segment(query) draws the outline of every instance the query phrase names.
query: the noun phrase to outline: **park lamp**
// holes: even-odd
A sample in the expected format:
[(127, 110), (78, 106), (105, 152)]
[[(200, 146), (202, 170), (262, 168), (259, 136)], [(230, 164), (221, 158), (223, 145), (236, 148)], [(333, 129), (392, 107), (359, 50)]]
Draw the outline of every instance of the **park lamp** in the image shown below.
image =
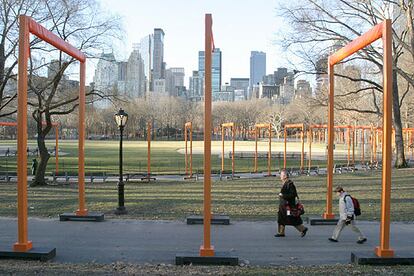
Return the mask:
[(116, 123), (119, 128), (120, 132), (120, 137), (119, 158), (119, 172), (118, 193), (118, 206), (115, 211), (115, 214), (119, 215), (126, 214), (127, 212), (125, 207), (124, 192), (123, 171), (123, 131), (128, 119), (128, 115), (121, 107), (118, 112), (114, 115)]
[(114, 115), (116, 123), (119, 128), (124, 128), (128, 120), (128, 115), (121, 107), (118, 112)]

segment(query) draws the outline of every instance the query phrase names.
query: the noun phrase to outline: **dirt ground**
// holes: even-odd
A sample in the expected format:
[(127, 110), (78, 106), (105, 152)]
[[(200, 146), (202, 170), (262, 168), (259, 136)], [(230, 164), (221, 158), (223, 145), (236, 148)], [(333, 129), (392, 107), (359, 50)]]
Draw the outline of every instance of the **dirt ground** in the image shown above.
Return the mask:
[(79, 264), (66, 264), (50, 262), (23, 261), (9, 260), (0, 260), (0, 274), (3, 275), (414, 275), (414, 266), (408, 266), (379, 267), (371, 266), (338, 265), (330, 266), (296, 266), (264, 267), (243, 265), (234, 267), (202, 266), (176, 266), (168, 264), (150, 265), (139, 265), (123, 263), (119, 262), (105, 265), (95, 263)]

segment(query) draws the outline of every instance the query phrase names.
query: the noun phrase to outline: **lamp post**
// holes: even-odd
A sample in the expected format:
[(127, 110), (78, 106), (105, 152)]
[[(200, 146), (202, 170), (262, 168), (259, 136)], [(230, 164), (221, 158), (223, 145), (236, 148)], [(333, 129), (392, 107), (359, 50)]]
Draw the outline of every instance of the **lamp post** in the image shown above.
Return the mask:
[(128, 119), (128, 115), (122, 108), (114, 115), (116, 123), (119, 128), (120, 132), (120, 137), (119, 158), (119, 172), (118, 193), (118, 206), (116, 210), (115, 209), (115, 214), (119, 215), (127, 213), (126, 209), (124, 205), (124, 192), (123, 171), (123, 149), (122, 151), (123, 143), (123, 131)]

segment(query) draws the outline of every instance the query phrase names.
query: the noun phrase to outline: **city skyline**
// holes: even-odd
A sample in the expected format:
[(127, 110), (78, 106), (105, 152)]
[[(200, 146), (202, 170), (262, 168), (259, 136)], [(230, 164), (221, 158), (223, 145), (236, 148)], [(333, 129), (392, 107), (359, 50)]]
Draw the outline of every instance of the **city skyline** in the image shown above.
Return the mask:
[[(206, 11), (215, 14), (213, 25), (215, 32), (216, 47), (221, 48), (223, 53), (223, 83), (228, 82), (235, 77), (240, 78), (249, 77), (249, 59), (251, 51), (263, 51), (268, 55), (267, 71), (273, 71), (278, 67), (290, 65), (286, 59), (282, 57), (280, 48), (273, 42), (278, 28), (283, 28), (283, 23), (276, 15), (277, 1), (264, 0), (253, 3), (249, 1), (237, 1), (237, 13), (228, 13), (235, 8), (234, 3), (230, 3), (214, 0), (202, 4), (187, 0), (171, 3), (159, 0), (148, 2), (139, 2), (124, 0), (116, 1), (100, 0), (101, 5), (105, 8), (122, 17), (126, 37), (121, 43), (116, 42), (111, 49), (103, 49), (107, 51), (113, 51), (117, 60), (127, 60), (134, 44), (139, 43), (140, 39), (156, 28), (161, 28), (165, 31), (164, 50), (164, 59), (167, 67), (183, 67), (185, 71), (186, 86), (193, 70), (198, 70), (198, 51), (203, 50), (204, 40), (203, 18)], [(244, 20), (252, 15), (252, 10), (257, 14), (261, 14), (256, 21)], [(95, 67), (97, 62), (92, 60), (90, 67)]]

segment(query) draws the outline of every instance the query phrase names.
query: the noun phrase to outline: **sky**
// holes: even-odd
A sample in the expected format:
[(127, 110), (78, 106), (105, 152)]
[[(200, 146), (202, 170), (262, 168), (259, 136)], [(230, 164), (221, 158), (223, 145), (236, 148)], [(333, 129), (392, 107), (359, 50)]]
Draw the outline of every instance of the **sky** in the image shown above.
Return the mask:
[[(139, 42), (141, 38), (153, 32), (153, 28), (161, 28), (165, 31), (164, 50), (164, 60), (167, 64), (167, 68), (172, 67), (184, 67), (186, 76), (185, 85), (188, 85), (188, 78), (198, 67), (198, 51), (204, 49), (204, 17), (205, 13), (211, 13), (213, 18), (213, 31), (216, 48), (220, 48), (222, 52), (222, 84), (229, 81), (231, 77), (249, 77), (249, 65), (250, 51), (254, 50), (267, 52), (267, 74), (271, 73), (278, 67), (290, 67), (282, 50), (275, 42), (277, 32), (283, 31), (283, 21), (277, 17), (277, 0), (142, 0), (100, 0), (102, 8), (115, 15), (121, 16), (125, 32), (125, 38), (122, 42), (114, 44), (113, 50), (117, 60), (126, 60), (132, 50), (132, 44)], [(92, 81), (91, 77), (88, 81)]]

